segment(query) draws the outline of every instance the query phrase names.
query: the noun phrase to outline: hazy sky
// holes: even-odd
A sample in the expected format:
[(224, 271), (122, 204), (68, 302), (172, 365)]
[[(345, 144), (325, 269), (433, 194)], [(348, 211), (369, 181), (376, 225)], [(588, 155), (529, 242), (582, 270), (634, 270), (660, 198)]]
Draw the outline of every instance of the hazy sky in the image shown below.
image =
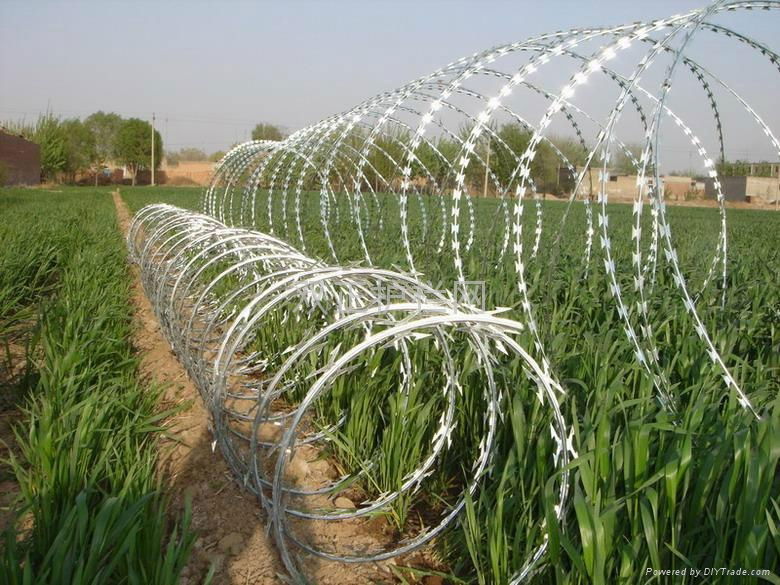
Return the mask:
[[(667, 16), (703, 5), (706, 0), (582, 1), (396, 1), (346, 0), (250, 2), (53, 2), (0, 0), (0, 120), (32, 118), (48, 108), (59, 115), (83, 117), (98, 109), (149, 119), (154, 110), (167, 148), (196, 146), (210, 152), (247, 138), (255, 122), (268, 121), (295, 130), (433, 70), (457, 58), (494, 45), (560, 29), (621, 23)], [(779, 11), (749, 21), (750, 33), (776, 46)], [(768, 148), (756, 146), (736, 133), (731, 147), (754, 158), (778, 158)], [(776, 81), (765, 98), (777, 103)], [(729, 55), (715, 56), (728, 65)], [(759, 88), (760, 81), (744, 81)]]

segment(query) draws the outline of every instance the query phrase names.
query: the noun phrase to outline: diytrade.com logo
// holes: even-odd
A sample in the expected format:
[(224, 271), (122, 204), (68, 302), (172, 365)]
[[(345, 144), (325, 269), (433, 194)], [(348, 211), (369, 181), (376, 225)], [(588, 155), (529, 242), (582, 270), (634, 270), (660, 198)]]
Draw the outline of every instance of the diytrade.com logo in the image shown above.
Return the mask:
[(707, 567), (699, 569), (699, 568), (688, 567), (681, 569), (656, 569), (648, 567), (645, 572), (645, 576), (664, 577), (685, 577), (700, 578), (717, 576), (718, 577), (723, 577), (727, 576), (732, 577), (769, 576), (771, 572), (767, 569), (722, 568)]

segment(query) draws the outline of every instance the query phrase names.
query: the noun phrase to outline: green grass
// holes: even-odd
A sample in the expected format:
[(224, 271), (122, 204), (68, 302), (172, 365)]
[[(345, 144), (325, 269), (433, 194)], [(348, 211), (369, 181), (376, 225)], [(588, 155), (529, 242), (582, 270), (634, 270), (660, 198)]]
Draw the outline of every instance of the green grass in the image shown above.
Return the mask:
[(203, 189), (199, 187), (190, 187), (142, 186), (134, 187), (118, 186), (124, 200), (133, 214), (145, 205), (163, 202), (183, 208), (200, 211), (201, 199)]
[[(22, 422), (16, 428), (17, 455), (11, 462), (20, 490), (16, 524), (7, 532), (0, 568), (3, 584), (53, 583), (142, 583), (175, 584), (187, 558), (193, 537), (188, 528), (188, 511), (174, 527), (169, 521), (168, 504), (155, 473), (155, 440), (166, 414), (157, 411), (158, 390), (141, 386), (137, 376), (137, 362), (131, 342), (131, 313), (124, 243), (117, 227), (109, 189), (64, 189), (63, 193), (22, 190), (0, 190), (0, 206), (5, 220), (0, 232), (0, 264), (15, 269), (8, 279), (5, 272), (0, 297), (5, 299), (0, 323), (18, 321), (19, 311), (26, 307), (35, 317), (38, 343), (28, 351), (37, 373), (37, 381), (24, 390)], [(31, 530), (18, 532), (31, 521)]]
[[(763, 415), (757, 422), (727, 392), (683, 306), (669, 270), (661, 263), (654, 292), (648, 298), (650, 321), (660, 353), (659, 364), (670, 383), (681, 415), (673, 416), (660, 405), (654, 388), (636, 361), (609, 291), (597, 242), (589, 270), (582, 262), (585, 222), (582, 206), (573, 208), (559, 246), (553, 244), (564, 204), (544, 201), (544, 229), (539, 257), (526, 263), (529, 294), (554, 373), (568, 391), (562, 406), (574, 430), (579, 457), (572, 463), (572, 501), (561, 527), (552, 520), (556, 474), (551, 458), (550, 415), (536, 400), (516, 360), (506, 359), (495, 366), (507, 393), (494, 463), (475, 498), (469, 501), (459, 526), (439, 542), (453, 574), (467, 583), (506, 583), (541, 541), (544, 522), (550, 535), (549, 556), (531, 582), (543, 584), (667, 583), (666, 579), (646, 577), (645, 570), (720, 567), (773, 570), (772, 578), (745, 577), (739, 583), (780, 582), (780, 470), (780, 213), (729, 210), (729, 286), (724, 307), (718, 283), (712, 283), (697, 301), (697, 308), (722, 358)], [(399, 408), (388, 389), (398, 385), (398, 355), (391, 350), (368, 357), (317, 406), (320, 419), (327, 424), (345, 407), (352, 417), (334, 439), (334, 456), (347, 463), (382, 455), (382, 466), (369, 476), (362, 489), (375, 493), (394, 488), (429, 440), (430, 413), (441, 407), (415, 392), (408, 409)], [(392, 510), (396, 523), (437, 505), (457, 488), (483, 428), (473, 422), (482, 407), (479, 400), (483, 381), (467, 366), (459, 381), (465, 390), (458, 406), (458, 432), (443, 468), (428, 480), (415, 505), (403, 500)], [(502, 228), (495, 200), (476, 200), (477, 240), (463, 261), (469, 278), (486, 280), (487, 306), (510, 306), (509, 316), (522, 321), (512, 257), (498, 259)], [(671, 207), (668, 212), (683, 272), (695, 291), (705, 279), (717, 237), (717, 210)], [(422, 237), (419, 207), (411, 206), (411, 238), (417, 267), (430, 282), (452, 284), (456, 275), (448, 248), (440, 255), (434, 249), (441, 227), (432, 218), (426, 240)], [(620, 283), (632, 303), (631, 206), (609, 205), (611, 233)], [(380, 198), (387, 207), (385, 230), (367, 229), (367, 244), (376, 265), (405, 266), (394, 200)], [(273, 322), (257, 331), (256, 345), (271, 354), (309, 336), (317, 327), (304, 321), (287, 323), (282, 334)], [(304, 241), (308, 253), (332, 261), (320, 226), (318, 194), (304, 194)], [(363, 257), (345, 204), (330, 227), (340, 263)], [(167, 200), (180, 206), (198, 207), (199, 190), (122, 190), (133, 210), (151, 201)], [(286, 232), (280, 206), (274, 208), (274, 234), (301, 247), (289, 198)], [(526, 205), (524, 246), (530, 251), (534, 223), (533, 204)], [(420, 344), (412, 357), (424, 370), (436, 354)], [(674, 583), (732, 583), (730, 577), (683, 578)], [(258, 199), (258, 229), (269, 231), (262, 194)], [(382, 375), (367, 382), (364, 373), (373, 369), (372, 359), (382, 360)], [(464, 343), (454, 348), (461, 364), (471, 359)], [(527, 332), (517, 340), (527, 348), (534, 346)], [(336, 336), (326, 342), (331, 349), (348, 338)]]

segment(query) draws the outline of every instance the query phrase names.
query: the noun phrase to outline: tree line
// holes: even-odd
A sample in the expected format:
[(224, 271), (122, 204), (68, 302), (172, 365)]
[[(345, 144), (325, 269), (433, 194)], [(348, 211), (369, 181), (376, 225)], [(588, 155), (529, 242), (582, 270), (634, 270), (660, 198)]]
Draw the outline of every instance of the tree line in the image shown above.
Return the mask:
[(220, 150), (209, 155), (202, 149), (191, 147), (184, 147), (176, 151), (167, 151), (165, 155), (165, 160), (168, 166), (176, 166), (181, 162), (218, 162), (226, 153)]
[[(130, 171), (134, 185), (138, 171), (151, 168), (152, 128), (148, 122), (137, 118), (122, 118), (119, 114), (97, 111), (83, 120), (76, 118), (63, 119), (51, 113), (41, 114), (35, 123), (17, 122), (3, 124), (7, 129), (39, 145), (40, 149), (42, 179), (52, 181), (74, 181), (79, 174), (94, 173), (96, 185), (100, 174), (111, 162), (125, 166)], [(164, 154), (162, 139), (158, 131), (154, 131), (155, 168), (159, 167)]]
[[(451, 187), (460, 170), (459, 161), (465, 143), (474, 126), (464, 126), (456, 133), (428, 137), (412, 150), (412, 134), (405, 128), (388, 128), (367, 147), (368, 131), (364, 128), (354, 127), (346, 137), (338, 131), (322, 140), (339, 141), (338, 158), (329, 165), (329, 181), (333, 187), (340, 190), (360, 176), (361, 188), (382, 191), (399, 188), (407, 160), (411, 160), (411, 178), (420, 190), (432, 192), (437, 185), (439, 189)], [(521, 124), (510, 122), (484, 130), (474, 146), (473, 153), (464, 172), (465, 183), (474, 191), (496, 194), (500, 189), (513, 189), (519, 182), (519, 160), (533, 139), (533, 132)], [(537, 145), (530, 166), (533, 185), (539, 193), (565, 194), (573, 191), (575, 180), (571, 170), (579, 171), (587, 164), (591, 145), (573, 137), (552, 135), (545, 138)], [(642, 144), (633, 143), (614, 148), (610, 170), (618, 174), (632, 175), (637, 173), (637, 166), (642, 150)], [(284, 136), (277, 127), (260, 123), (251, 134), (253, 139), (281, 140)], [(323, 178), (308, 172), (303, 183), (305, 188), (314, 190)], [(334, 150), (324, 145), (314, 156), (329, 157)]]
[[(411, 176), (423, 190), (450, 186), (460, 171), (459, 163), (464, 143), (471, 132), (471, 127), (464, 127), (456, 134), (439, 136), (422, 141), (412, 152), (412, 138), (407, 130), (388, 131), (374, 138), (370, 147), (366, 149), (367, 131), (355, 128), (348, 137), (339, 137), (345, 147), (339, 149), (340, 158), (334, 162), (329, 180), (339, 188), (339, 183), (353, 178), (359, 170), (363, 186), (379, 191), (397, 187), (407, 160), (411, 160)], [(508, 123), (483, 134), (477, 142), (469, 164), (464, 171), (465, 181), (471, 188), (485, 189), (492, 194), (499, 189), (517, 185), (518, 160), (530, 144), (533, 134), (520, 124)], [(573, 189), (573, 179), (568, 170), (567, 163), (578, 169), (587, 162), (588, 148), (573, 138), (556, 136), (541, 142), (536, 149), (536, 154), (531, 164), (531, 176), (538, 192), (560, 194)], [(320, 178), (310, 177), (308, 181), (313, 184)], [(324, 148), (325, 156), (332, 149)]]
[(736, 176), (777, 177), (777, 163), (772, 163), (765, 161), (754, 163), (747, 161), (738, 159), (732, 162), (728, 161), (720, 161), (717, 165), (717, 171), (719, 175), (723, 177)]
[[(35, 123), (5, 123), (8, 129), (40, 145), (42, 178), (52, 181), (63, 180), (74, 181), (78, 174), (94, 173), (96, 185), (99, 175), (110, 163), (123, 165), (130, 171), (134, 185), (138, 171), (150, 169), (152, 125), (138, 118), (123, 118), (118, 114), (98, 111), (82, 120), (76, 118), (62, 119), (50, 113), (41, 115)], [(356, 128), (343, 141), (349, 148), (340, 150), (340, 158), (331, 168), (331, 181), (339, 182), (353, 176), (359, 166), (362, 183), (382, 191), (401, 180), (402, 168), (410, 154), (411, 136), (407, 130), (388, 131), (374, 139), (372, 147), (363, 152), (368, 135), (364, 129)], [(482, 132), (464, 176), (468, 185), (494, 192), (499, 188), (508, 188), (517, 183), (518, 159), (526, 150), (533, 136), (530, 130), (516, 123), (508, 123)], [(531, 176), (537, 191), (559, 195), (572, 191), (574, 184), (567, 163), (579, 170), (586, 164), (590, 146), (570, 137), (551, 136), (538, 144), (531, 165)], [(412, 177), (427, 187), (437, 184), (441, 187), (452, 181), (463, 144), (471, 132), (472, 127), (463, 127), (458, 133), (429, 138), (419, 144), (412, 155)], [(155, 168), (159, 167), (164, 157), (172, 167), (182, 161), (219, 161), (224, 155), (223, 150), (210, 154), (192, 147), (164, 153), (161, 135), (155, 130)], [(642, 147), (638, 144), (628, 144), (625, 149), (615, 148), (611, 170), (623, 174), (635, 174)], [(251, 133), (252, 140), (283, 140), (286, 136), (280, 127), (267, 123), (258, 123)], [(739, 174), (748, 163), (737, 162), (719, 164), (721, 174)], [(307, 177), (307, 187), (312, 187), (320, 178)]]
[[(126, 166), (135, 184), (138, 171), (150, 170), (152, 154), (152, 128), (149, 122), (136, 118), (124, 118), (117, 113), (98, 111), (83, 119), (75, 118), (61, 118), (49, 112), (40, 115), (35, 122), (14, 121), (1, 123), (2, 127), (39, 145), (41, 157), (41, 175), (42, 180), (74, 182), (79, 175), (93, 174), (97, 185), (101, 173), (111, 164)], [(216, 151), (210, 155), (198, 148), (182, 148), (177, 151), (165, 152), (160, 132), (154, 131), (155, 169), (159, 168), (163, 160), (174, 166), (181, 161), (206, 161), (217, 162), (225, 155), (224, 151)], [(258, 123), (252, 131), (252, 140), (282, 140), (285, 136), (279, 127), (266, 123)]]
[[(217, 162), (223, 158), (226, 152), (222, 150), (218, 150), (210, 154), (200, 148), (192, 147), (183, 147), (178, 150), (168, 150), (165, 154), (166, 165), (175, 166), (182, 162)], [(279, 141), (284, 139), (286, 135), (279, 127), (269, 123), (258, 123), (252, 131), (251, 136), (253, 140), (274, 140)], [(235, 142), (231, 147), (238, 145)]]

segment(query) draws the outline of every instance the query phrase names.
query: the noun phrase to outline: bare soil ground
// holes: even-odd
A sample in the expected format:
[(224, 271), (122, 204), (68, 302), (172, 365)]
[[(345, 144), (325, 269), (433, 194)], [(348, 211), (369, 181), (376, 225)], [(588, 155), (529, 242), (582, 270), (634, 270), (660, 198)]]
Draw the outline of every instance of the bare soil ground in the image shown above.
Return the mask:
[[(132, 266), (132, 300), (135, 310), (135, 343), (141, 359), (141, 377), (150, 384), (162, 384), (165, 390), (161, 410), (180, 405), (181, 411), (167, 422), (171, 431), (179, 440), (161, 439), (159, 466), (176, 508), (183, 508), (186, 496), (192, 499), (193, 528), (197, 534), (193, 554), (181, 580), (182, 585), (201, 583), (213, 564), (215, 570), (213, 584), (265, 585), (285, 583), (284, 571), (271, 535), (266, 533), (265, 514), (255, 496), (238, 485), (218, 450), (214, 451), (210, 416), (202, 403), (198, 392), (162, 335), (151, 305), (144, 292), (136, 266)], [(332, 585), (387, 583), (395, 581), (387, 565), (341, 564), (306, 558), (303, 569), (315, 584)], [(373, 521), (308, 525), (307, 536), (312, 544), (345, 539), (350, 542), (381, 540), (383, 530)], [(318, 453), (301, 450), (302, 461), (297, 465), (302, 483), (316, 485), (332, 473), (318, 458)], [(116, 190), (113, 194), (120, 229), (126, 235), (132, 215)]]
[(13, 382), (6, 378), (6, 372), (0, 372), (0, 411), (0, 535), (8, 528), (14, 517), (14, 503), (19, 493), (19, 487), (11, 467), (7, 462), (10, 456), (18, 454), (13, 428), (22, 418), (18, 403), (14, 396)]
[[(13, 331), (7, 333), (0, 341), (0, 535), (4, 532), (14, 520), (16, 502), (20, 489), (9, 461), (10, 457), (20, 455), (14, 431), (14, 427), (25, 418), (21, 409), (26, 389), (33, 382), (29, 377), (32, 373), (27, 361), (35, 358), (29, 355), (28, 338), (36, 324), (34, 319), (26, 319), (16, 324)], [(28, 516), (19, 520), (17, 536), (20, 541), (31, 527), (31, 521)]]

